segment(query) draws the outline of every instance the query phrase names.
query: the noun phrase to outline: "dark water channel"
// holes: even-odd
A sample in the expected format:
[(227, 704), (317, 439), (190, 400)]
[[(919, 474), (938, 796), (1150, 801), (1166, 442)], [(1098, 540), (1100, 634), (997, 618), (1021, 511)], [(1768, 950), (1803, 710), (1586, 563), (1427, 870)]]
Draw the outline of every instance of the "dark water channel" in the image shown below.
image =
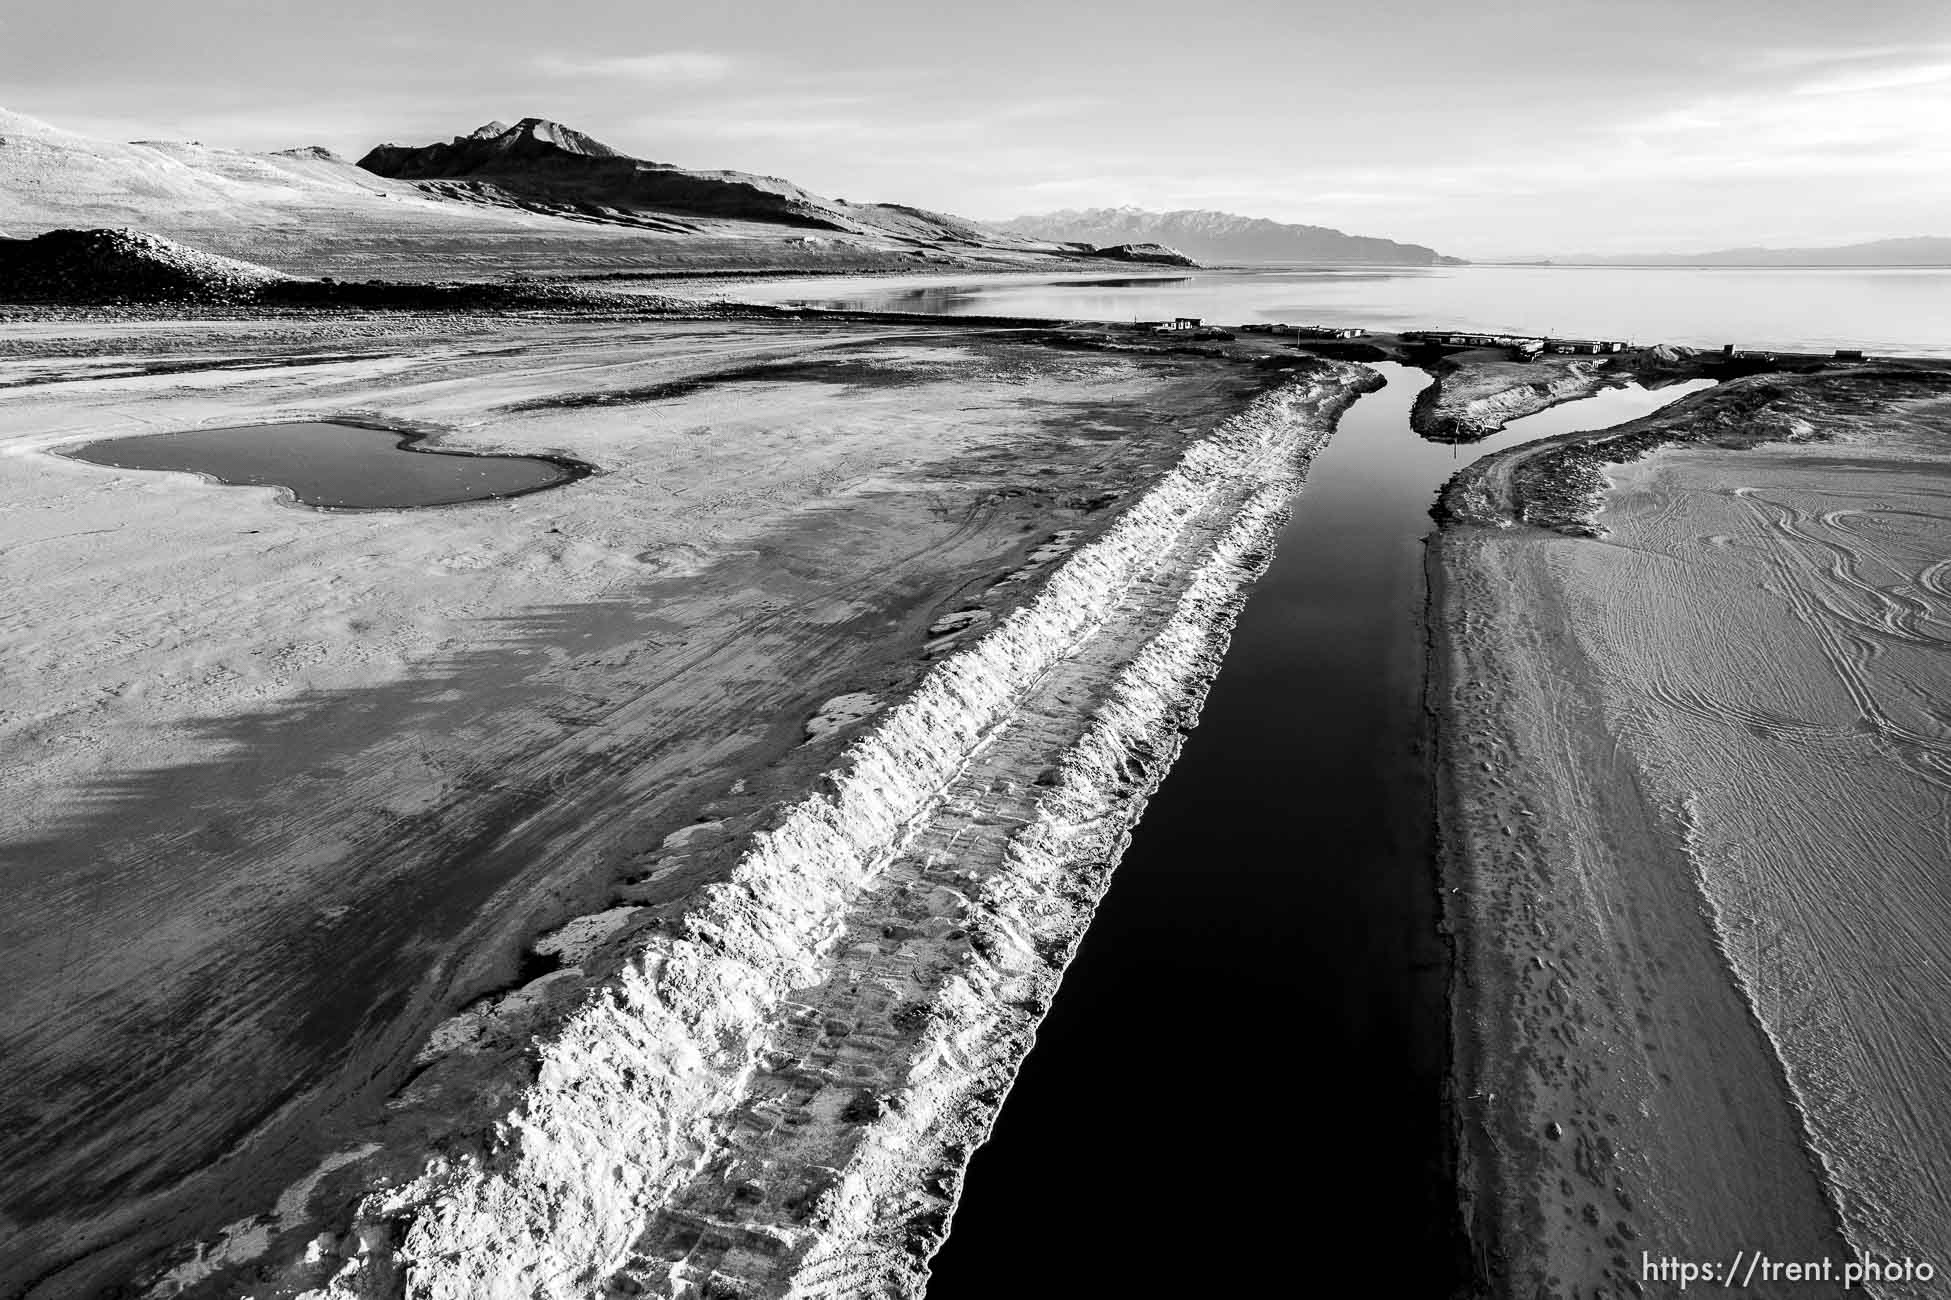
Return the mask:
[(566, 458), (486, 454), (415, 447), (422, 435), (347, 423), (301, 422), (140, 435), (98, 441), (64, 452), (71, 458), (124, 469), (173, 470), (200, 473), (228, 485), (286, 487), (301, 504), (325, 508), (362, 509), (425, 507), (516, 496), (572, 482), (590, 472), (590, 467)]
[(1425, 762), (1422, 544), (1436, 490), (1459, 467), (1503, 445), (1632, 419), (1701, 386), (1617, 390), (1520, 421), (1490, 441), (1459, 448), (1422, 441), (1407, 424), (1424, 372), (1383, 363), (1388, 387), (1358, 400), (1313, 468), (1270, 570), (1251, 595), (1198, 726), (1148, 810), (988, 1143), (979, 1151), (928, 1293), (932, 1300), (1008, 1297), (1347, 1295), (1446, 1297), (1469, 1279), (1448, 1170), (1441, 1088), (1446, 1061), (1446, 951), (1438, 937), (1431, 778)]

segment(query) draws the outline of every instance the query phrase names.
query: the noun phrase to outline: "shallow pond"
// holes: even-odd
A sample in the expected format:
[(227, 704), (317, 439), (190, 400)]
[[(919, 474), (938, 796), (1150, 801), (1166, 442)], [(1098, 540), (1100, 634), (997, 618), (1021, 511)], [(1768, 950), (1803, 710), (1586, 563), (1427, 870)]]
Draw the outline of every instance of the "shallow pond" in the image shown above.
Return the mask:
[(354, 509), (413, 508), (510, 497), (567, 484), (590, 473), (590, 467), (566, 458), (471, 453), (414, 446), (424, 435), (369, 426), (331, 422), (299, 422), (130, 436), (93, 442), (62, 452), (70, 458), (118, 468), (194, 472), (233, 486), (281, 486), (302, 504), (325, 508)]

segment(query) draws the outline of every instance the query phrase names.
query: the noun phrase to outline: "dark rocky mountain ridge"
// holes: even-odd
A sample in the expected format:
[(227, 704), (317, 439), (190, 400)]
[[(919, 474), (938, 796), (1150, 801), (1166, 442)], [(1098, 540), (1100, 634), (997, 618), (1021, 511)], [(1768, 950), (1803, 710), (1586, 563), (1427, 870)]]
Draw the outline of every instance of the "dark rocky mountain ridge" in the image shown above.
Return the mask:
[(417, 147), (385, 144), (372, 149), (357, 165), (373, 174), (410, 183), (443, 196), (510, 203), (602, 220), (672, 215), (750, 220), (850, 233), (874, 233), (901, 238), (984, 244), (996, 239), (971, 222), (899, 204), (854, 204), (819, 197), (784, 179), (730, 170), (701, 170), (632, 157), (574, 129), (540, 118), (524, 118), (512, 127), (496, 121), (447, 142)]

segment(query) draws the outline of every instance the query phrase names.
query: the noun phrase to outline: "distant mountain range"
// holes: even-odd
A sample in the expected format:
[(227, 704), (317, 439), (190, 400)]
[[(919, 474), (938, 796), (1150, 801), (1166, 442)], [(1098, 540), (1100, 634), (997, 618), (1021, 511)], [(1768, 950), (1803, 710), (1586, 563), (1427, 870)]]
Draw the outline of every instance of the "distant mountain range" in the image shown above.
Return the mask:
[[(30, 236), (58, 228), (130, 227), (299, 274), (417, 276), (628, 271), (981, 269), (1024, 270), (1116, 260), (1172, 264), (1175, 250), (1201, 262), (1435, 265), (1461, 262), (1426, 246), (1209, 210), (1147, 211), (1131, 207), (1057, 211), (986, 224), (899, 203), (860, 204), (822, 197), (776, 176), (685, 167), (636, 158), (569, 127), (537, 117), (491, 124), (427, 146), (380, 144), (356, 165), (316, 146), (253, 154), (187, 142), (96, 140), (0, 109), (0, 236)], [(1951, 237), (1914, 237), (1824, 248), (1737, 248), (1694, 254), (1598, 255), (1513, 260), (1628, 266), (1951, 266)]]
[(1951, 237), (1922, 236), (1886, 239), (1842, 246), (1803, 248), (1735, 248), (1692, 254), (1580, 255), (1534, 259), (1559, 264), (1643, 266), (1951, 266)]
[(571, 128), (539, 118), (492, 123), (448, 141), (422, 146), (380, 145), (355, 165), (317, 146), (253, 154), (190, 142), (98, 140), (0, 109), (0, 237), (31, 237), (56, 228), (132, 228), (297, 274), (402, 278), (632, 271), (986, 269), (1073, 268), (1099, 259), (1091, 248), (1001, 233), (962, 219), (899, 204), (856, 204), (824, 198), (782, 179), (734, 171), (699, 170), (634, 158)]
[(1167, 244), (1202, 262), (1339, 262), (1406, 265), (1458, 264), (1462, 261), (1424, 246), (1350, 234), (1326, 227), (1285, 223), (1210, 210), (1150, 211), (1129, 207), (1058, 211), (1022, 216), (993, 224), (1000, 231), (1042, 239), (1086, 242), (1096, 245), (1148, 242)]

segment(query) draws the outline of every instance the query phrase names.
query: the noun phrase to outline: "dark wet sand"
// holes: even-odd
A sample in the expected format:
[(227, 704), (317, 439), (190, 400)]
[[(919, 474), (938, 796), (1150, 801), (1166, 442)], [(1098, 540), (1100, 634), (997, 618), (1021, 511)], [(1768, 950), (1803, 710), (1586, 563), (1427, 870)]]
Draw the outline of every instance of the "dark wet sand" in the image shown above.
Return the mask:
[[(1629, 1293), (1642, 1279), (1642, 1252), (1701, 1260), (1854, 1258), (1854, 1250), (1941, 1257), (1938, 1182), (1941, 1087), (1921, 1085), (1937, 1030), (1919, 1026), (1884, 1036), (1878, 1026), (1930, 1015), (1928, 963), (1898, 990), (1884, 980), (1885, 950), (1933, 924), (1904, 863), (1943, 857), (1926, 844), (1943, 797), (1889, 765), (1908, 748), (1875, 739), (1910, 690), (1951, 690), (1941, 647), (1902, 649), (1902, 629), (1879, 612), (1944, 601), (1928, 556), (1900, 539), (1934, 509), (1943, 536), (1943, 492), (1904, 498), (1908, 441), (1944, 450), (1941, 406), (1854, 404), (1864, 394), (1800, 380), (1760, 395), (1789, 413), (1780, 430), (1817, 429), (1884, 457), (1877, 488), (1840, 470), (1852, 457), (1825, 446), (1660, 452), (1644, 463), (1611, 470), (1601, 539), (1461, 522), (1443, 530), (1432, 562), (1445, 859), (1457, 943), (1456, 1046), (1465, 1201), (1497, 1294)], [(1868, 664), (1908, 687), (1842, 690), (1855, 673), (1821, 647), (1847, 643), (1859, 614)], [(1767, 502), (1808, 489), (1805, 525), (1773, 529)], [(1743, 404), (1739, 428), (1768, 427), (1748, 396), (1732, 390), (1702, 399), (1702, 421), (1721, 403)], [(1518, 452), (1490, 465), (1488, 501), (1508, 502)], [(1837, 1295), (1841, 1284), (1756, 1285), (1744, 1294)]]

